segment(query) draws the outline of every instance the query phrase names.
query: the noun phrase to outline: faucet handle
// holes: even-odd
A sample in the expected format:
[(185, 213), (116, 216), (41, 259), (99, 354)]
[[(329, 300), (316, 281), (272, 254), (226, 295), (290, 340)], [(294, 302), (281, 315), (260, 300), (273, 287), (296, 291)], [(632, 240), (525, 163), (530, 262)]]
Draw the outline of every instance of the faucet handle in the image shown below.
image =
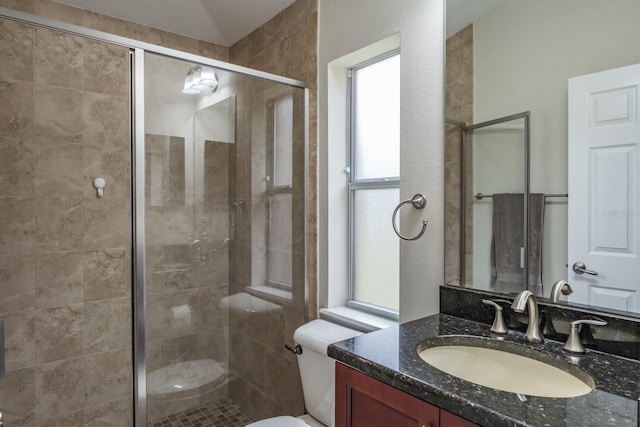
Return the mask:
[(578, 326), (582, 324), (591, 325), (603, 326), (607, 324), (607, 322), (601, 319), (597, 318), (590, 319), (582, 319), (570, 322), (570, 332), (566, 343), (563, 349), (570, 353), (582, 354), (586, 353), (585, 348), (580, 339), (578, 330)]
[(495, 309), (495, 315), (493, 323), (489, 331), (496, 333), (501, 334), (507, 333), (507, 328), (503, 316), (503, 307), (498, 302), (509, 303), (511, 302), (504, 300), (494, 300), (484, 299), (481, 301), (485, 304), (493, 306)]

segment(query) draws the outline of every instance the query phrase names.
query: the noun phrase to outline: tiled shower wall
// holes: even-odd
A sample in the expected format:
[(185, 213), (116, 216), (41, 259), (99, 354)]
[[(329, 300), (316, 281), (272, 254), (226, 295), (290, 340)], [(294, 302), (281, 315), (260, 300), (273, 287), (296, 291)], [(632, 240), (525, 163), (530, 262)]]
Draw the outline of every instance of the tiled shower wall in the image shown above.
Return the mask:
[[(86, 27), (214, 58), (232, 62), (306, 81), (310, 84), (309, 137), (309, 191), (307, 195), (309, 213), (308, 234), (308, 317), (315, 317), (317, 306), (317, 218), (316, 214), (317, 162), (317, 127), (316, 123), (317, 99), (316, 82), (317, 0), (299, 0), (266, 24), (229, 49), (224, 47), (169, 33), (64, 5), (50, 0), (0, 0), (2, 6)], [(254, 393), (243, 396), (256, 409), (257, 416), (270, 415), (266, 410), (282, 413), (302, 413), (302, 398), (295, 358), (289, 353), (279, 353), (274, 350), (270, 357), (259, 360), (257, 365), (244, 358), (244, 371), (259, 367), (251, 373), (262, 382), (270, 381), (275, 389), (269, 390), (270, 396), (262, 389), (251, 389)], [(83, 249), (83, 272), (82, 284), (85, 297), (92, 294), (86, 291), (88, 281), (95, 284), (96, 299), (110, 300), (109, 288), (122, 280), (128, 304), (130, 282), (129, 247), (127, 243), (104, 252), (102, 258)], [(130, 401), (126, 393), (130, 393), (130, 376), (126, 392), (119, 395), (121, 400), (83, 410), (78, 409), (78, 405), (52, 404), (56, 414), (69, 413), (67, 418), (58, 418), (50, 423), (37, 422), (37, 425), (82, 425), (84, 417), (91, 426), (93, 418), (110, 425), (128, 425), (131, 421), (131, 408), (117, 406)], [(21, 386), (16, 388), (11, 396), (0, 395), (0, 402), (6, 402), (24, 413), (27, 425), (33, 425), (35, 411), (27, 399), (22, 407), (14, 402), (23, 402), (21, 396), (32, 396), (35, 389), (45, 391), (36, 381), (36, 370), (31, 370), (31, 376), (17, 381)], [(272, 331), (278, 331), (268, 339), (281, 351), (281, 343), (290, 341), (292, 331), (303, 322), (303, 307), (293, 308), (294, 314), (278, 318)], [(28, 319), (12, 329), (15, 335), (8, 342), (26, 341), (25, 350), (19, 350), (28, 356), (13, 357), (23, 360), (35, 359), (35, 344), (30, 347), (29, 340), (24, 340), (23, 335), (35, 334), (37, 323), (34, 319)], [(56, 324), (61, 337), (77, 340), (79, 334), (84, 336), (85, 323), (70, 322)], [(112, 343), (121, 329), (108, 322), (94, 326), (102, 329), (94, 334), (99, 342)], [(35, 212), (39, 206), (33, 195), (25, 206), (3, 203), (8, 212), (0, 214), (1, 219), (16, 217), (15, 211)], [(67, 221), (66, 215), (78, 212), (63, 204), (65, 218), (59, 221), (60, 228), (70, 228), (74, 221)], [(109, 371), (129, 370), (131, 360), (112, 361), (118, 365)], [(82, 218), (89, 213), (93, 201), (89, 198), (81, 203)], [(94, 238), (108, 240), (112, 230), (105, 224), (104, 235), (95, 233)], [(273, 396), (285, 392), (288, 397), (283, 404), (274, 403)], [(26, 222), (25, 228), (38, 235), (37, 218), (35, 222)], [(21, 270), (17, 273), (27, 282), (37, 279)], [(0, 248), (5, 240), (14, 240), (8, 227), (9, 239), (0, 230)], [(229, 333), (236, 333), (250, 325), (242, 323)], [(37, 266), (37, 257), (34, 255), (24, 263)], [(127, 175), (120, 170), (113, 179), (128, 179)], [(265, 363), (278, 363), (278, 369), (267, 369)], [(72, 173), (73, 167), (63, 167), (62, 170)], [(107, 221), (117, 221), (111, 212)], [(82, 163), (75, 160), (71, 162), (76, 168)], [(113, 202), (113, 208), (126, 206)], [(64, 384), (75, 384), (68, 377)], [(119, 413), (121, 418), (108, 420)], [(14, 168), (21, 162), (10, 162)], [(29, 90), (21, 94), (29, 98)], [(69, 399), (70, 391), (62, 393)], [(54, 260), (58, 267), (64, 265)], [(125, 341), (130, 345), (130, 335)], [(105, 344), (105, 349), (115, 344)], [(114, 183), (108, 178), (108, 186)], [(118, 221), (125, 218), (116, 215)], [(76, 269), (74, 277), (80, 277)], [(40, 307), (33, 306), (34, 313)], [(126, 223), (130, 214), (127, 210)], [(71, 67), (74, 61), (67, 61)], [(36, 278), (36, 272), (29, 273)], [(82, 310), (87, 310), (85, 302)], [(4, 141), (0, 148), (4, 150)], [(12, 302), (16, 297), (10, 296)], [(230, 51), (234, 53), (230, 59)]]
[(309, 84), (309, 145), (307, 154), (309, 167), (307, 198), (308, 219), (307, 228), (307, 262), (308, 300), (307, 313), (308, 318), (316, 318), (318, 305), (317, 282), (317, 183), (318, 179), (317, 156), (317, 38), (318, 0), (297, 0), (293, 4), (229, 48), (229, 62), (303, 81)]
[[(447, 214), (445, 218), (445, 283), (459, 285), (460, 281), (460, 256), (465, 256), (465, 283), (472, 283), (472, 225), (472, 174), (473, 139), (471, 134), (467, 134), (466, 147), (466, 171), (461, 173), (461, 129), (455, 126), (446, 125), (445, 161), (445, 202)], [(473, 124), (473, 26), (470, 25), (449, 38), (446, 43), (446, 118), (469, 124)], [(462, 179), (466, 179), (466, 194), (464, 199), (466, 204), (466, 229), (463, 233), (460, 227), (461, 206), (460, 195)], [(465, 238), (465, 254), (460, 254), (461, 238)]]
[[(0, 381), (0, 403), (6, 426), (35, 426), (132, 425), (130, 247), (131, 243), (129, 117), (128, 85), (129, 53), (127, 49), (6, 20), (0, 21), (0, 150), (0, 316), (5, 319), (7, 373)], [(91, 181), (102, 176), (107, 182), (104, 198), (98, 199)]]
[[(298, 220), (302, 215), (302, 184), (304, 180), (303, 109), (301, 93), (294, 94), (294, 194), (292, 234), (293, 250), (293, 288), (290, 302), (259, 295), (261, 300), (253, 300), (264, 311), (251, 315), (229, 312), (229, 341), (233, 379), (229, 388), (229, 396), (240, 405), (247, 414), (255, 419), (284, 414), (303, 414), (304, 406), (296, 357), (283, 348), (285, 343), (293, 343), (293, 331), (304, 322), (305, 306), (303, 261), (305, 245), (308, 251), (307, 265), (308, 295), (307, 315), (315, 318), (317, 307), (317, 191), (317, 127), (316, 122), (317, 0), (299, 0), (230, 48), (230, 62), (304, 81), (310, 83), (309, 120), (309, 183), (306, 195), (309, 214), (305, 242), (304, 225)], [(251, 87), (250, 102), (243, 102), (240, 95), (237, 114), (239, 124), (232, 166), (232, 200), (255, 200), (250, 207), (243, 205), (246, 216), (252, 223), (237, 221), (236, 236), (230, 255), (231, 267), (230, 294), (236, 294), (252, 284), (251, 272), (242, 266), (242, 260), (250, 259), (260, 252), (262, 243), (259, 235), (262, 221), (258, 220), (265, 176), (254, 166), (264, 162), (264, 146), (267, 136), (267, 103), (281, 95), (274, 87), (257, 82)]]
[(229, 61), (229, 49), (223, 46), (168, 32), (131, 22), (70, 6), (51, 0), (0, 0), (0, 6), (63, 22), (138, 40), (224, 61)]

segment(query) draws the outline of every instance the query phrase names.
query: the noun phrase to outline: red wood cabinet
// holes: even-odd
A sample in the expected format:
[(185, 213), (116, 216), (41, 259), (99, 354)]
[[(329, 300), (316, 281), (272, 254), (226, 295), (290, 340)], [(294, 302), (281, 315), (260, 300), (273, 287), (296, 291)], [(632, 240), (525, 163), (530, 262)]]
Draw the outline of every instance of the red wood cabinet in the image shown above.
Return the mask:
[(372, 378), (341, 363), (336, 363), (335, 427), (478, 427), (477, 425)]

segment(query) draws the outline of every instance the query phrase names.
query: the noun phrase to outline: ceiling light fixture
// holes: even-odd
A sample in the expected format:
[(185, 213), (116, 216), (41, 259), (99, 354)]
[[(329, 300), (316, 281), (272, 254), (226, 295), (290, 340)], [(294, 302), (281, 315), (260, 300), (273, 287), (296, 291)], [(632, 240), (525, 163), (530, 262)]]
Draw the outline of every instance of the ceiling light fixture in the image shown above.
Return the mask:
[(215, 92), (219, 83), (213, 68), (206, 66), (201, 66), (199, 65), (189, 70), (185, 78), (184, 87), (182, 91), (185, 94), (199, 94), (206, 91)]

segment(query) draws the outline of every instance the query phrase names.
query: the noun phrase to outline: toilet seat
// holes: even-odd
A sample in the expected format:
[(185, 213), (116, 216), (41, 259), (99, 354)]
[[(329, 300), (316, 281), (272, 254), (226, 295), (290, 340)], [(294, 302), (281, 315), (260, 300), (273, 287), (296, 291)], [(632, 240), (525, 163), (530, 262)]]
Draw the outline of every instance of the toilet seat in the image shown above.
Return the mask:
[(278, 417), (270, 418), (262, 420), (249, 424), (244, 427), (310, 427), (309, 425), (300, 419), (289, 416), (280, 416)]

